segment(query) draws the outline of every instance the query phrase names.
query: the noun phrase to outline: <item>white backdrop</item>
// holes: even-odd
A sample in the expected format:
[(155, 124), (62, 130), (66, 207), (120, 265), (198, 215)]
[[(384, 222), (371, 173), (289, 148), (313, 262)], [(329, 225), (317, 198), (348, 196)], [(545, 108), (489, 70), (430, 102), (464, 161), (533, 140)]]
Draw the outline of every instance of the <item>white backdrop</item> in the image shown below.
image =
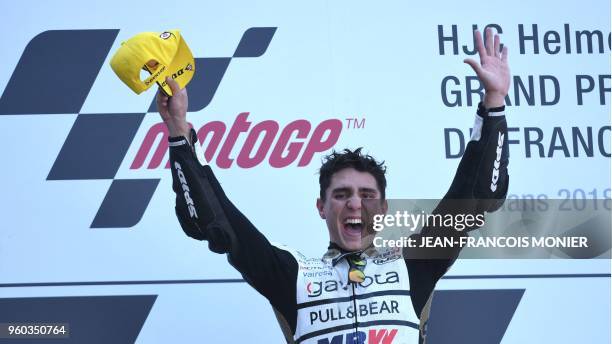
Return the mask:
[[(327, 119), (339, 119), (345, 124), (334, 148), (361, 147), (388, 164), (388, 198), (438, 198), (446, 192), (459, 160), (445, 155), (445, 128), (457, 128), (467, 137), (476, 106), (466, 106), (466, 77), (474, 74), (462, 61), (466, 53), (452, 54), (452, 42), (444, 42), (445, 55), (439, 51), (438, 26), (449, 37), (456, 24), (458, 44), (472, 47), (471, 25), (497, 24), (503, 29), (502, 42), (509, 47), (511, 72), (526, 84), (529, 76), (534, 76), (534, 105), (528, 105), (524, 96), (517, 107), (512, 83), (507, 114), (511, 140), (510, 194), (522, 197), (532, 194), (564, 199), (565, 192), (599, 198), (610, 195), (610, 2), (560, 4), (556, 1), (522, 2), (389, 2), (382, 4), (341, 1), (279, 2), (267, 1), (195, 2), (129, 2), (112, 0), (101, 2), (64, 1), (3, 3), (3, 47), (0, 51), (0, 89), (5, 89), (29, 41), (42, 32), (49, 30), (120, 29), (79, 113), (85, 114), (144, 113), (153, 99), (154, 90), (137, 97), (115, 77), (108, 62), (121, 41), (139, 32), (180, 28), (196, 57), (231, 57), (244, 32), (251, 27), (277, 27), (275, 34), (262, 57), (232, 59), (209, 106), (187, 116), (197, 129), (212, 119), (222, 121), (229, 127), (239, 113), (248, 112), (252, 125), (267, 120), (277, 121), (281, 127), (296, 119), (307, 119), (314, 126)], [(222, 255), (210, 253), (205, 244), (185, 237), (175, 217), (170, 172), (162, 167), (130, 169), (148, 130), (160, 120), (155, 112), (144, 116), (114, 179), (161, 179), (139, 223), (129, 228), (89, 228), (113, 180), (46, 180), (49, 173), (77, 117), (77, 113), (28, 115), (2, 114), (0, 120), (3, 167), (0, 172), (0, 298), (55, 296), (153, 294), (159, 295), (138, 337), (138, 343), (195, 342), (282, 342), (282, 337), (268, 303), (244, 283), (44, 286), (17, 287), (10, 284), (65, 282), (240, 279)], [(610, 278), (575, 278), (442, 280), (438, 289), (495, 289), (518, 288), (527, 290), (505, 334), (503, 343), (610, 343)], [(308, 166), (271, 167), (267, 160), (252, 168), (214, 169), (231, 199), (270, 240), (297, 248), (310, 257), (322, 255), (327, 245), (327, 232), (314, 207), (318, 189), (316, 173), (322, 154), (316, 154)], [(491, 275), (610, 274), (610, 260), (475, 261), (459, 261), (448, 274), (452, 276)], [(544, 153), (562, 141), (553, 132), (561, 130), (570, 154), (555, 149), (551, 157), (526, 154), (525, 133), (527, 127), (541, 128)], [(539, 76), (548, 75), (558, 80), (559, 101), (553, 105), (541, 105)], [(574, 157), (572, 127), (585, 136), (592, 129), (594, 152), (590, 157), (580, 148)], [(575, 31), (602, 31), (602, 52), (596, 40), (590, 54), (584, 35), (579, 53)], [(588, 75), (594, 79), (594, 87), (578, 105), (576, 75)], [(525, 52), (520, 52), (520, 25), (527, 36), (533, 33), (532, 23), (538, 26), (539, 53), (535, 54), (533, 41), (525, 41)], [(546, 53), (543, 41), (555, 39), (548, 31), (559, 33), (559, 54)], [(445, 106), (443, 93), (452, 101), (453, 91), (461, 91), (462, 106)], [(346, 128), (346, 118), (366, 119), (364, 128)], [(461, 83), (444, 89), (442, 79), (454, 75)], [(554, 98), (553, 82), (548, 81), (543, 91), (547, 100)], [(231, 156), (236, 157), (246, 135), (239, 136)], [(452, 153), (459, 149), (456, 133), (449, 136)], [(565, 23), (570, 30), (570, 48), (565, 43)], [(607, 88), (602, 105), (599, 88)]]

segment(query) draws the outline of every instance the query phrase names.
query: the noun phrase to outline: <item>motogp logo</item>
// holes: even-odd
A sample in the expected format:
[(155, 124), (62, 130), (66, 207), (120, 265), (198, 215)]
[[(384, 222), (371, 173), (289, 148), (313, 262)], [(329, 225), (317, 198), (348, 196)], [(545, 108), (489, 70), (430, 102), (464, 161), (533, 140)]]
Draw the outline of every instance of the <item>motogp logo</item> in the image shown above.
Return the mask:
[[(82, 109), (119, 34), (118, 29), (92, 29), (88, 30), (51, 30), (40, 33), (28, 43), (0, 99), (0, 115), (52, 116), (61, 115), (64, 121), (73, 118), (73, 123), (48, 173), (46, 180), (67, 182), (88, 180), (109, 181), (106, 193), (91, 224), (90, 228), (129, 228), (140, 222), (159, 183), (160, 178), (119, 178), (118, 173), (147, 113), (157, 113), (153, 92), (149, 93), (151, 100), (148, 107), (134, 113), (123, 111), (108, 114), (101, 110), (83, 114)], [(188, 112), (196, 112), (202, 110), (210, 104), (231, 62), (241, 59), (260, 57), (264, 55), (276, 31), (276, 27), (255, 27), (245, 31), (234, 52), (228, 57), (196, 58), (196, 63), (202, 67), (189, 85), (191, 94)], [(165, 32), (160, 35), (160, 39), (167, 39), (173, 34)], [(55, 92), (57, 85), (62, 85), (62, 92)], [(60, 46), (62, 54), (57, 54)], [(66, 185), (67, 190), (72, 186)]]

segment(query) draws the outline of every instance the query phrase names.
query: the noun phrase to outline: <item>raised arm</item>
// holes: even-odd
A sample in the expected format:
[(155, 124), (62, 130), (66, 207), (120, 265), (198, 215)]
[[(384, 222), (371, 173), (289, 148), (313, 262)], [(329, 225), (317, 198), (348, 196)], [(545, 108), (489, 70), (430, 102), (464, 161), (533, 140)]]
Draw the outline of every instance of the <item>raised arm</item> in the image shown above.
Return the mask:
[[(492, 30), (488, 29), (485, 36), (487, 44), (485, 45), (479, 31), (474, 32), (476, 43), (480, 58), (480, 63), (468, 58), (464, 61), (473, 68), (485, 88), (484, 100), (479, 104), (471, 137), (448, 192), (433, 212), (439, 214), (481, 214), (497, 210), (505, 199), (509, 183), (508, 166), (509, 158), (504, 100), (508, 92), (510, 81), (510, 74), (507, 60), (508, 52), (507, 46), (500, 50), (500, 40), (498, 35), (493, 36)], [(425, 249), (415, 255), (406, 250), (406, 257), (417, 257), (421, 259), (406, 259), (410, 277), (412, 300), (417, 314), (421, 314), (426, 305), (437, 282), (451, 266), (460, 252), (460, 247), (436, 251)], [(467, 231), (475, 228), (468, 228), (463, 231), (457, 231), (451, 228), (437, 228), (427, 227), (418, 236), (465, 236)], [(433, 260), (425, 258), (433, 251), (436, 256)]]
[(157, 100), (158, 110), (169, 131), (170, 161), (174, 190), (176, 194), (176, 214), (182, 228), (187, 235), (198, 240), (207, 240), (211, 251), (218, 253), (227, 253), (229, 261), (255, 289), (267, 298), (278, 312), (284, 316), (289, 324), (295, 326), (295, 286), (298, 268), (297, 263), (290, 253), (272, 245), (238, 209), (228, 199), (208, 164), (203, 167), (196, 158), (194, 147), (197, 137), (186, 121), (186, 115), (188, 98), (186, 89), (180, 89), (179, 85), (171, 79), (166, 79), (174, 95), (169, 98), (158, 91)]
[[(479, 213), (496, 211), (505, 199), (509, 181), (507, 169), (509, 155), (507, 137), (507, 126), (505, 116), (505, 105), (504, 101), (510, 87), (510, 73), (508, 63), (508, 49), (505, 45), (501, 50), (500, 39), (490, 28), (485, 31), (486, 46), (479, 31), (474, 31), (474, 36), (479, 56), (480, 62), (470, 59), (464, 60), (476, 73), (485, 90), (484, 100), (479, 103), (471, 136), (452, 183), (447, 193), (436, 210), (440, 212), (450, 212)], [(458, 199), (463, 201), (452, 201)]]

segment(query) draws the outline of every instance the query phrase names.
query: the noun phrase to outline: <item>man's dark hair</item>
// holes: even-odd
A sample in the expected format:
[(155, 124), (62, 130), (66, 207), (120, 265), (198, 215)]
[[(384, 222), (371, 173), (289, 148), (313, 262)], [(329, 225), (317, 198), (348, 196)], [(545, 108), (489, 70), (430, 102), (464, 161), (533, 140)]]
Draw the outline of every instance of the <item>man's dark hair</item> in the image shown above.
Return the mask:
[(385, 175), (386, 169), (384, 165), (384, 161), (380, 162), (376, 161), (373, 156), (361, 154), (362, 146), (353, 151), (346, 149), (340, 152), (332, 151), (333, 152), (323, 158), (322, 165), (319, 171), (320, 196), (321, 200), (325, 201), (325, 192), (330, 185), (333, 174), (345, 168), (353, 168), (358, 171), (370, 173), (376, 180), (382, 199), (385, 199), (386, 179)]

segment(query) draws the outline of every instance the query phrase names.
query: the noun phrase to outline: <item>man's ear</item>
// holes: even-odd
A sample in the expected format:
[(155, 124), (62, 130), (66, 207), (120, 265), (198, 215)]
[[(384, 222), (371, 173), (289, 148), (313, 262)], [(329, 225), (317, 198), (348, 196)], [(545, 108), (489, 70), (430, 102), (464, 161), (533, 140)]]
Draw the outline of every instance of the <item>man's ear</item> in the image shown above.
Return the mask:
[(324, 201), (323, 201), (319, 198), (317, 198), (316, 205), (318, 211), (320, 216), (322, 219), (326, 219), (324, 211)]
[(386, 199), (383, 201), (382, 208), (383, 214), (387, 214), (388, 208), (388, 202)]

